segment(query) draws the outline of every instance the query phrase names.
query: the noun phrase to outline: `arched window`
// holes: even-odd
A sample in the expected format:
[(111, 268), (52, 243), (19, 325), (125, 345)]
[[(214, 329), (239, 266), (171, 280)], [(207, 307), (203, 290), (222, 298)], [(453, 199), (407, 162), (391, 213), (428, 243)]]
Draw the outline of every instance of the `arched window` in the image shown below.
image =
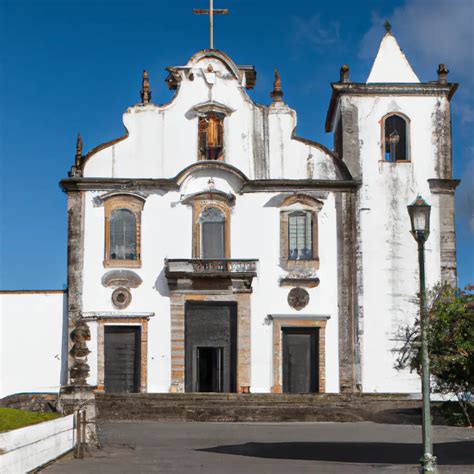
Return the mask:
[(134, 213), (127, 209), (118, 209), (113, 211), (110, 217), (109, 230), (109, 257), (113, 260), (137, 260), (137, 225)]
[(199, 131), (199, 154), (201, 160), (218, 160), (223, 159), (224, 145), (224, 116), (221, 114), (212, 112), (200, 117), (198, 125)]
[(297, 194), (287, 197), (282, 201), (280, 211), (280, 264), (282, 268), (298, 272), (313, 271), (319, 269), (318, 232), (318, 225), (319, 213), (323, 206), (322, 202), (310, 196), (302, 194)]
[(296, 211), (288, 214), (288, 258), (291, 260), (307, 260), (313, 258), (312, 227), (312, 219), (311, 212), (305, 211)]
[(125, 193), (109, 193), (102, 197), (104, 203), (105, 231), (105, 242), (104, 249), (105, 257), (103, 262), (105, 267), (128, 267), (139, 268), (141, 265), (141, 216), (145, 201), (143, 197), (137, 194)]
[(202, 213), (200, 217), (201, 239), (201, 258), (225, 258), (225, 217), (223, 212), (219, 209), (215, 207), (207, 207)]
[(407, 139), (408, 131), (407, 120), (399, 115), (389, 115), (384, 121), (384, 160), (387, 161), (392, 162), (408, 160), (408, 137)]

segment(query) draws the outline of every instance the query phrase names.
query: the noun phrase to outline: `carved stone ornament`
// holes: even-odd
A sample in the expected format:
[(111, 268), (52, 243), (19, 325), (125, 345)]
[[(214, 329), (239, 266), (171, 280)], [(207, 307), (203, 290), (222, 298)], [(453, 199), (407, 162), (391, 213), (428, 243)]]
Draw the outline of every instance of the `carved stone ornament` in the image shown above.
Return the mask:
[(288, 295), (288, 304), (293, 308), (299, 311), (305, 307), (306, 307), (309, 302), (309, 293), (305, 289), (298, 287), (291, 289)]
[(103, 286), (113, 288), (118, 288), (122, 287), (129, 288), (136, 288), (142, 284), (142, 280), (140, 276), (134, 272), (130, 270), (112, 270), (103, 275), (101, 282)]
[(150, 86), (148, 73), (145, 69), (143, 72), (142, 81), (142, 87), (140, 92), (141, 96), (142, 104), (146, 105), (150, 103), (151, 99), (151, 88)]
[(274, 83), (272, 92), (270, 93), (271, 99), (272, 97), (273, 102), (282, 102), (283, 92), (282, 93), (281, 83), (281, 79), (279, 73), (277, 69), (275, 69), (274, 74)]
[(76, 323), (74, 328), (70, 335), (73, 345), (70, 351), (70, 355), (75, 359), (70, 369), (70, 377), (73, 385), (86, 385), (86, 381), (89, 374), (90, 368), (87, 362), (87, 357), (90, 351), (87, 347), (87, 341), (91, 339), (90, 330), (87, 324), (84, 320), (80, 319)]
[(123, 309), (129, 306), (130, 302), (131, 302), (132, 298), (130, 291), (126, 288), (121, 287), (123, 288), (117, 288), (112, 294), (112, 302), (115, 307), (119, 309)]

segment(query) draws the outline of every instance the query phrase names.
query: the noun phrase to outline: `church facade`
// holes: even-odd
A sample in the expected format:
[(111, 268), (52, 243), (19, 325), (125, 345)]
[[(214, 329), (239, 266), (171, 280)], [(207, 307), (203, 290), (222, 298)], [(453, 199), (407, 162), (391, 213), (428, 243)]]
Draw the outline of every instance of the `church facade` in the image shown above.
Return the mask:
[(255, 104), (247, 92), (255, 86), (256, 72), (252, 66), (239, 66), (218, 49), (198, 51), (184, 66), (169, 67), (166, 81), (175, 94), (169, 104), (153, 104), (147, 73), (143, 78), (141, 101), (124, 112), (125, 135), (83, 154), (79, 138), (76, 159), (67, 179), (60, 182), (68, 201), (67, 384), (96, 386), (98, 392), (271, 392), (275, 393), (330, 392), (418, 392), (418, 376), (394, 369), (397, 327), (412, 321), (417, 316), (418, 266), (416, 244), (409, 232), (410, 224), (406, 206), (420, 194), (431, 206), (431, 233), (426, 245), (428, 286), (440, 281), (456, 282), (456, 256), (454, 226), (454, 191), (459, 181), (452, 179), (450, 100), (457, 86), (447, 82), (447, 70), (440, 64), (437, 81), (421, 83), (390, 32), (384, 37), (366, 84), (351, 82), (347, 66), (341, 68), (340, 81), (333, 83), (325, 130), (334, 134), (334, 149), (296, 135), (296, 113), (286, 104), (277, 72), (270, 105)]

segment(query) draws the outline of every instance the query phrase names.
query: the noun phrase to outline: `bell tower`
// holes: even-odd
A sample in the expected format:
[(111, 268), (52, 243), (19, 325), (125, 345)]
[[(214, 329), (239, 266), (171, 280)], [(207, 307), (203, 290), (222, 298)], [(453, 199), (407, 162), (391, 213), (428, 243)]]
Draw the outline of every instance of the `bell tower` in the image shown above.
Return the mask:
[(428, 288), (441, 281), (456, 285), (456, 255), (454, 221), (454, 191), (460, 181), (452, 179), (452, 159), (450, 101), (458, 86), (447, 81), (448, 71), (444, 65), (439, 65), (437, 81), (421, 82), (391, 32), (387, 31), (383, 38), (366, 83), (355, 83), (350, 80), (349, 67), (345, 65), (341, 69), (340, 81), (332, 84), (332, 96), (326, 122), (326, 131), (334, 133), (334, 150), (345, 163), (353, 177), (361, 182), (355, 203), (356, 253), (355, 262), (357, 312), (355, 327), (361, 358), (361, 381), (363, 391), (388, 392), (402, 385), (409, 392), (414, 390), (418, 381), (409, 374), (397, 373), (393, 368), (393, 353), (395, 333), (398, 327), (413, 320), (417, 313), (418, 269), (415, 245), (409, 233), (410, 223), (406, 207), (420, 193), (432, 207), (431, 231), (426, 248)]

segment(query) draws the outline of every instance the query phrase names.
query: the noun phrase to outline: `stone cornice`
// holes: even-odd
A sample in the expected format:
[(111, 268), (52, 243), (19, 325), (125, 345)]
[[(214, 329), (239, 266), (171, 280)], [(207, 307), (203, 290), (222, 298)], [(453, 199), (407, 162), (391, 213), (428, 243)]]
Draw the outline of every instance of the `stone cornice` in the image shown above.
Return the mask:
[[(89, 191), (130, 191), (143, 190), (154, 191), (158, 190), (165, 191), (179, 191), (179, 184), (176, 178), (165, 179), (139, 178), (134, 179), (118, 178), (93, 178), (73, 177), (59, 181), (59, 186), (66, 192)], [(241, 194), (255, 192), (272, 192), (291, 191), (295, 190), (302, 191), (313, 191), (316, 189), (323, 189), (337, 191), (352, 191), (358, 189), (362, 183), (358, 180), (323, 180), (301, 179), (267, 179), (265, 180), (246, 180), (242, 183)]]
[(277, 320), (293, 320), (322, 321), (326, 321), (330, 319), (330, 315), (318, 314), (268, 314), (264, 321), (267, 324), (271, 324), (272, 321)]
[(174, 179), (157, 179), (139, 178), (135, 179), (125, 178), (90, 178), (74, 177), (72, 178), (64, 179), (59, 182), (60, 187), (66, 192), (81, 191), (93, 191), (114, 190), (125, 191), (140, 188), (166, 190), (168, 191), (173, 190), (177, 191), (180, 188)]
[(431, 82), (427, 83), (372, 83), (368, 84), (364, 83), (331, 83), (332, 93), (326, 119), (325, 128), (326, 132), (331, 132), (333, 128), (333, 119), (339, 97), (343, 95), (358, 96), (368, 96), (372, 95), (379, 96), (387, 95), (396, 96), (446, 96), (449, 101), (454, 94), (458, 87), (458, 83), (453, 83), (441, 84), (437, 82)]
[(454, 193), (457, 186), (460, 184), (461, 180), (459, 179), (428, 179), (429, 186), (432, 193)]
[(362, 182), (358, 180), (323, 180), (301, 179), (268, 179), (266, 180), (250, 180), (242, 188), (241, 193), (260, 192), (278, 192), (291, 190), (306, 191), (313, 191), (316, 189), (324, 189), (336, 191), (351, 191), (356, 190), (361, 186)]
[(106, 319), (128, 319), (143, 318), (148, 319), (151, 317), (156, 316), (154, 312), (125, 312), (107, 311), (99, 311), (95, 312), (82, 312), (82, 318), (87, 321), (93, 320)]

